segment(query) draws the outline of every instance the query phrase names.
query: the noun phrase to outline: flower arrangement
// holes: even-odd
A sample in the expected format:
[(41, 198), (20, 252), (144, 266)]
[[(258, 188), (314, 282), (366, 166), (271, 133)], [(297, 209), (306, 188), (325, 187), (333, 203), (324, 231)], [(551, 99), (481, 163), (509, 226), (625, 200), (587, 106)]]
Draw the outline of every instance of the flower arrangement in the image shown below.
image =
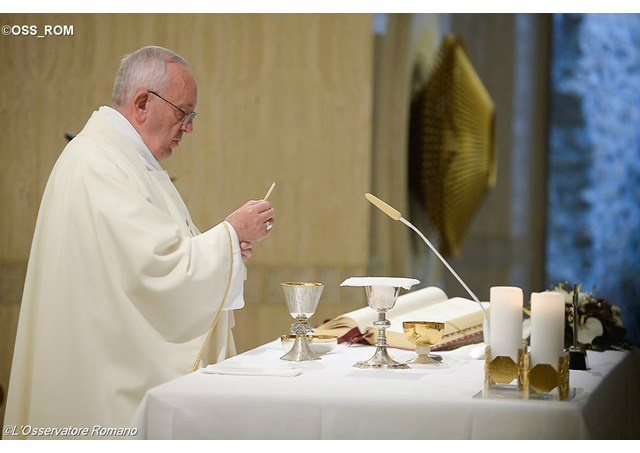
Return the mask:
[[(580, 292), (581, 285), (578, 285), (578, 343), (584, 345), (588, 349), (599, 351), (610, 350), (631, 350), (639, 347), (626, 338), (626, 330), (620, 315), (620, 308), (602, 298), (598, 298), (592, 293)], [(555, 285), (551, 290), (562, 293), (565, 301), (565, 347), (573, 346), (573, 287), (567, 282), (562, 282)], [(529, 337), (530, 327), (530, 319), (525, 319), (523, 327), (523, 336)]]

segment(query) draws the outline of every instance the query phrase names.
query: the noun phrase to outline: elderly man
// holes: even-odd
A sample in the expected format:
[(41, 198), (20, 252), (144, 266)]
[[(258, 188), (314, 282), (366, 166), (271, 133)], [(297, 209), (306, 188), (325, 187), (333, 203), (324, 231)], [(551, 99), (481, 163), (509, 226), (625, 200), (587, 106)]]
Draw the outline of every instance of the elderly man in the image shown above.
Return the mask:
[[(147, 389), (234, 354), (232, 310), (243, 307), (244, 261), (251, 257), (251, 244), (267, 237), (274, 222), (274, 211), (268, 201), (250, 201), (207, 232), (198, 232), (185, 205), (159, 161), (170, 157), (186, 133), (192, 133), (198, 89), (186, 61), (172, 51), (158, 47), (145, 47), (123, 58), (113, 89), (112, 107), (103, 106), (93, 114), (81, 132), (66, 147), (54, 167), (44, 193), (35, 231), (23, 297), (9, 388), (5, 424), (18, 427), (8, 437), (29, 435), (22, 427), (41, 428), (87, 427), (90, 434), (105, 434), (93, 427), (118, 428), (128, 427), (137, 407)], [(50, 434), (79, 434), (58, 429)]]

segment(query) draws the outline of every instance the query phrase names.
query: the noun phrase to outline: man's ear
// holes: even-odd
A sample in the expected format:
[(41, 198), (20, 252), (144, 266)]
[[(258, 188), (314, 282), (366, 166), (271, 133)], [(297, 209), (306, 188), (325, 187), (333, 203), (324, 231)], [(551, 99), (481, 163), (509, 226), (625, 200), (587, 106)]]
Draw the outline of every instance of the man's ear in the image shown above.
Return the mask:
[(134, 95), (133, 103), (134, 117), (138, 124), (142, 124), (146, 121), (148, 110), (149, 92), (146, 90), (141, 90)]

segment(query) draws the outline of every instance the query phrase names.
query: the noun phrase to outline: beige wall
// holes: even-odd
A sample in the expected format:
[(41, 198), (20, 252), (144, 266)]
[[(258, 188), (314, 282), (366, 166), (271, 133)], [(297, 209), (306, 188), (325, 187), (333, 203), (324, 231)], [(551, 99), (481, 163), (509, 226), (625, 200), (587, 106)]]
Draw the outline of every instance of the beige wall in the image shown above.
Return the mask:
[(290, 322), (278, 283), (284, 280), (303, 279), (323, 281), (327, 286), (313, 321), (317, 322), (363, 305), (363, 295), (337, 287), (343, 277), (366, 272), (369, 242), (369, 208), (361, 195), (370, 190), (372, 117), (373, 40), (370, 15), (1, 15), (1, 24), (74, 24), (74, 37), (0, 37), (0, 112), (3, 147), (0, 157), (0, 354), (0, 384), (6, 391), (25, 270), (41, 195), (52, 167), (65, 144), (64, 131), (79, 132), (93, 109), (109, 103), (113, 78), (121, 56), (144, 45), (155, 44), (173, 49), (189, 60), (200, 89), (194, 135), (185, 138), (173, 158), (162, 163), (177, 180), (176, 184), (200, 229), (207, 229), (249, 199), (261, 198), (273, 180), (278, 184), (270, 199), (277, 210), (277, 225), (269, 239), (255, 246), (245, 293), (246, 307), (237, 313), (236, 342), (240, 352), (286, 333)]
[[(422, 207), (415, 211), (411, 202), (408, 187), (408, 154), (410, 103), (415, 90), (422, 87), (428, 77), (439, 45), (440, 15), (436, 14), (389, 14), (385, 33), (377, 35), (375, 39), (374, 106), (374, 127), (372, 161), (373, 171), (372, 188), (375, 194), (392, 205), (421, 229), (428, 231), (428, 224)], [(371, 246), (369, 270), (372, 275), (386, 275), (409, 276), (419, 278), (422, 286), (431, 286), (438, 282), (432, 274), (439, 275), (438, 266), (432, 266), (434, 255), (426, 252), (425, 247), (416, 235), (405, 226), (393, 221), (377, 210), (371, 212)]]

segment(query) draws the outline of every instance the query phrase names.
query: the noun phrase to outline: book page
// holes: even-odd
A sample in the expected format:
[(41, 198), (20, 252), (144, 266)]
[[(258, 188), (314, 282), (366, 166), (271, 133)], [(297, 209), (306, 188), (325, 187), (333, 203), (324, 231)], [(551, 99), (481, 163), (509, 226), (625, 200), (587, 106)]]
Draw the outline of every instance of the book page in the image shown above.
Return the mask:
[(474, 301), (467, 299), (457, 297), (425, 306), (411, 312), (403, 313), (390, 319), (391, 325), (388, 331), (403, 333), (403, 328), (402, 323), (405, 321), (424, 321), (445, 322), (445, 335), (477, 325), (482, 325), (483, 317), (480, 306)]
[(407, 314), (426, 309), (431, 306), (448, 300), (445, 292), (441, 289), (437, 287), (429, 287), (408, 293), (399, 297), (394, 308), (388, 311), (386, 317), (390, 320), (403, 317)]
[[(455, 340), (466, 338), (470, 335), (482, 331), (483, 319), (482, 311), (477, 302), (467, 299), (457, 297), (455, 298), (423, 306), (411, 312), (402, 313), (392, 319), (390, 328), (386, 330), (387, 343), (392, 347), (404, 349), (414, 349), (414, 345), (406, 338), (402, 323), (406, 321), (424, 321), (445, 322), (445, 327), (442, 340), (437, 345), (450, 343)], [(373, 344), (377, 341), (377, 329), (370, 325), (363, 333), (368, 336), (366, 340)], [(484, 302), (483, 305), (487, 311), (489, 304)]]
[[(387, 318), (390, 319), (404, 316), (404, 314), (445, 301), (447, 297), (444, 291), (436, 287), (428, 287), (419, 290), (410, 292), (399, 296), (395, 306), (387, 314)], [(364, 333), (367, 327), (372, 326), (373, 322), (378, 318), (377, 312), (366, 305), (363, 308), (346, 313), (320, 326), (316, 329), (325, 332), (329, 329), (358, 327), (359, 330)]]

